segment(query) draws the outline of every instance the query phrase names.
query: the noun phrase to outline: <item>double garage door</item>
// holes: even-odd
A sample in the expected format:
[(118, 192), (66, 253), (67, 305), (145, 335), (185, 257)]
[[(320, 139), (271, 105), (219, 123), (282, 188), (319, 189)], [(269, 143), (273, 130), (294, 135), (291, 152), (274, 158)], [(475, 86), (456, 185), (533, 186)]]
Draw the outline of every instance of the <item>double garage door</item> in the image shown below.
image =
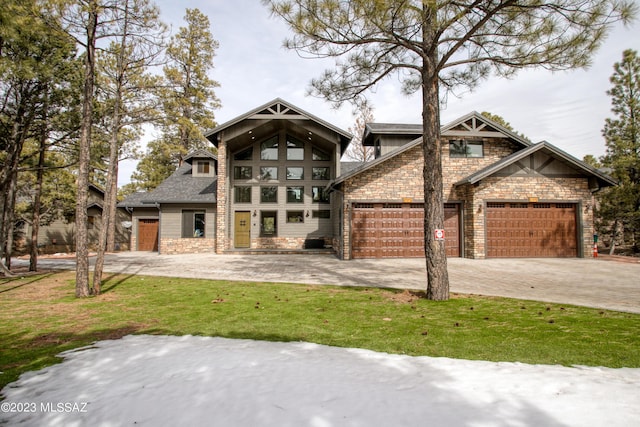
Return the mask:
[[(577, 242), (576, 205), (569, 203), (486, 203), (486, 239), (487, 257), (576, 257), (578, 253)], [(362, 258), (424, 257), (423, 203), (357, 203), (353, 205), (351, 226), (352, 258)], [(444, 204), (446, 247), (447, 257), (461, 257), (460, 204)]]
[(577, 246), (576, 204), (566, 203), (486, 203), (487, 257), (576, 257), (578, 253)]
[[(388, 258), (411, 257), (424, 257), (424, 205), (420, 203), (357, 203), (353, 205), (352, 216), (351, 237), (353, 258)], [(460, 220), (458, 204), (445, 204), (445, 246), (448, 257), (460, 257), (460, 243), (459, 238)]]

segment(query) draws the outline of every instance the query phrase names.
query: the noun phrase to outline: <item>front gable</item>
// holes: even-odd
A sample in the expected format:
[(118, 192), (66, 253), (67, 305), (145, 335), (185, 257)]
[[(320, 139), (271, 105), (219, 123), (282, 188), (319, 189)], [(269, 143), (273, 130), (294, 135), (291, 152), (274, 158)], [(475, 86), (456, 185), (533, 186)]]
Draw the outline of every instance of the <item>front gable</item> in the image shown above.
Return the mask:
[(589, 187), (593, 192), (607, 186), (616, 185), (616, 181), (547, 142), (544, 141), (521, 150), (467, 176), (455, 183), (456, 187), (466, 184), (476, 184), (489, 177), (513, 177), (534, 178), (543, 177), (552, 179), (557, 178), (580, 178), (587, 179)]

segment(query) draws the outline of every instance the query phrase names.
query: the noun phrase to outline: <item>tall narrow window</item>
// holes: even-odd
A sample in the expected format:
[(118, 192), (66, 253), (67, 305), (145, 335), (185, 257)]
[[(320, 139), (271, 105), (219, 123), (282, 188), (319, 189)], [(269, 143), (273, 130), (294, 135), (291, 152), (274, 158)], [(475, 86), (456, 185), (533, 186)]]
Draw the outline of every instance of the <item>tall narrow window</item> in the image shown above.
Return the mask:
[(287, 160), (304, 160), (304, 143), (288, 135), (287, 136)]
[(251, 203), (251, 187), (249, 186), (238, 186), (234, 188), (234, 195), (235, 203)]
[(205, 212), (201, 211), (185, 210), (182, 213), (182, 238), (205, 237)]
[(277, 135), (265, 141), (261, 145), (261, 160), (278, 160), (278, 137)]
[(312, 201), (315, 203), (329, 203), (330, 201), (330, 196), (328, 191), (326, 191), (324, 187), (317, 186), (313, 186), (312, 189)]
[(277, 211), (261, 211), (261, 236), (266, 237), (273, 237), (277, 236)]

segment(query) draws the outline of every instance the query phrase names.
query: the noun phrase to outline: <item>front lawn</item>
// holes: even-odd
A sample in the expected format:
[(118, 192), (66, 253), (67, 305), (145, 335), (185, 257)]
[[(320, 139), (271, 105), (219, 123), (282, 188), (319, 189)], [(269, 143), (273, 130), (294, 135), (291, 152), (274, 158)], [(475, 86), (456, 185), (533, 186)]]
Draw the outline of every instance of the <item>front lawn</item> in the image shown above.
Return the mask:
[(109, 276), (102, 296), (78, 300), (74, 296), (74, 272), (65, 272), (14, 279), (0, 279), (0, 389), (24, 372), (39, 369), (61, 360), (55, 356), (62, 351), (87, 345), (97, 340), (116, 339), (128, 334), (202, 335), (277, 341), (306, 341), (335, 346), (364, 348), (382, 352), (497, 361), (516, 361), (528, 363), (620, 367), (640, 367), (640, 315), (565, 305), (491, 297), (455, 295), (448, 302), (430, 302), (408, 291), (285, 284), (218, 281), (140, 276)]

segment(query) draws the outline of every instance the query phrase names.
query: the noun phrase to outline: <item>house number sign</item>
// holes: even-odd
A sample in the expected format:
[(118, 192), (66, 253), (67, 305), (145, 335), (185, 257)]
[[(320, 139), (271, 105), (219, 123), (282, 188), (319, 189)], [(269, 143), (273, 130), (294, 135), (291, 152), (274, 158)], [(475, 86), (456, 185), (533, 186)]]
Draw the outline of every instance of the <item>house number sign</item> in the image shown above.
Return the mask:
[(436, 241), (444, 241), (445, 239), (445, 230), (443, 229), (435, 229), (434, 232), (434, 236)]

